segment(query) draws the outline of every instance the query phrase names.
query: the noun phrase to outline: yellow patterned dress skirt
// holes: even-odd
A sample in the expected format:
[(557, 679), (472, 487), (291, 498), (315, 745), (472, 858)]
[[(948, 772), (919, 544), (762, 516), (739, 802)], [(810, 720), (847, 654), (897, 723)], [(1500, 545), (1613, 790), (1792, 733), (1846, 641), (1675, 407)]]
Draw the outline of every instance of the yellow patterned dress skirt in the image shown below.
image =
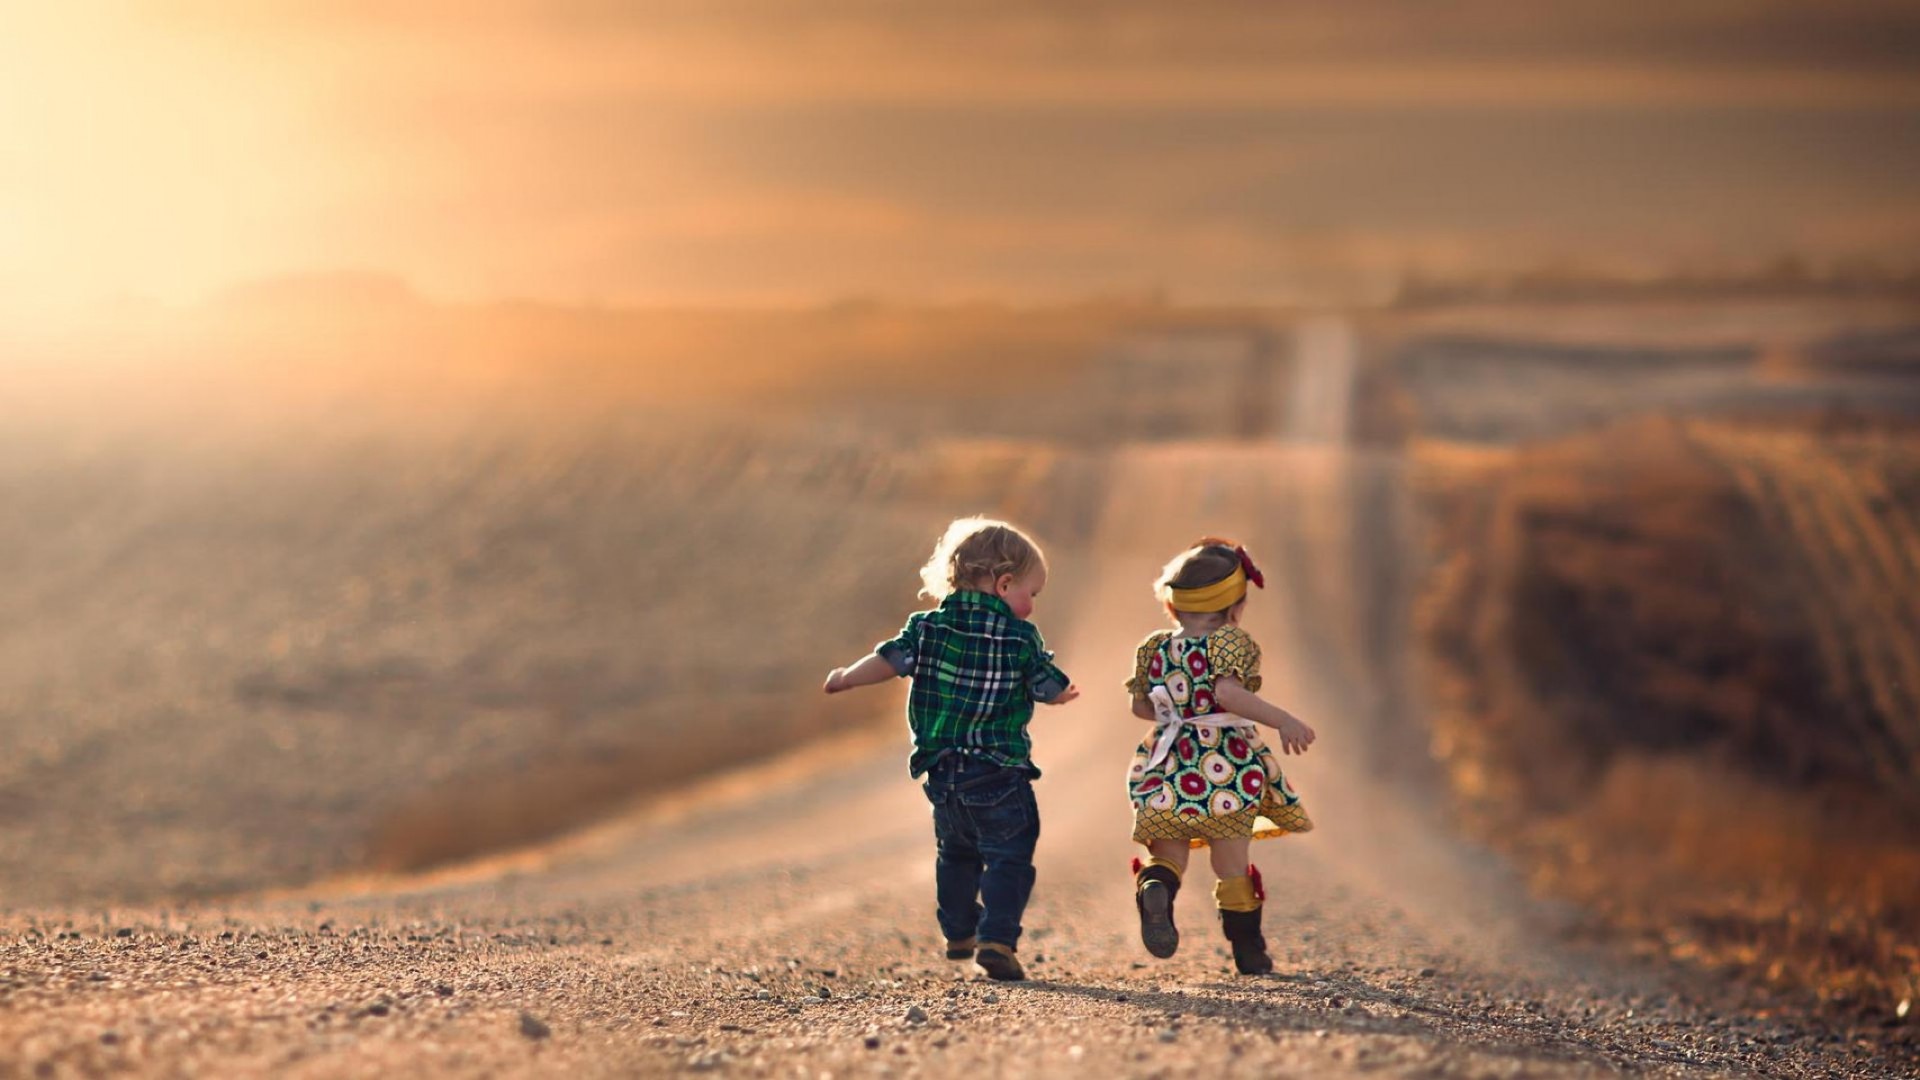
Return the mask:
[(1312, 830), (1312, 821), (1280, 769), (1275, 755), (1252, 727), (1223, 725), (1239, 719), (1217, 711), (1213, 694), (1214, 679), (1232, 675), (1251, 691), (1259, 688), (1259, 647), (1240, 629), (1228, 625), (1202, 638), (1188, 638), (1164, 632), (1150, 636), (1138, 650), (1135, 678), (1127, 683), (1130, 692), (1146, 695), (1161, 687), (1178, 710), (1183, 724), (1162, 759), (1154, 761), (1158, 733), (1148, 735), (1136, 751), (1127, 778), (1133, 810), (1133, 841), (1143, 844), (1153, 840), (1186, 840), (1196, 848), (1216, 839), (1273, 837)]

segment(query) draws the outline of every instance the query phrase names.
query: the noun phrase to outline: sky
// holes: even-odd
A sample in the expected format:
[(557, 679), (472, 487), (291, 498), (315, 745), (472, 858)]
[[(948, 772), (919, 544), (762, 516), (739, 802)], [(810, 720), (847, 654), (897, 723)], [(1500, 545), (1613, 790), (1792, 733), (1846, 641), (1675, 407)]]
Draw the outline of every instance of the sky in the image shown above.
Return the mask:
[(1636, 273), (1718, 267), (1779, 257), (1910, 259), (1920, 239), (1920, 5), (1755, 0), (1612, 5), (1504, 0), (982, 2), (933, 4), (909, 0), (407, 3), (216, 0), (106, 4), (84, 1), (0, 9), (0, 317), (133, 297), (187, 304), (257, 278), (342, 271), (388, 274), (431, 297), (609, 304), (804, 304), (850, 297), (1041, 300), (1154, 289), (1197, 301), (1376, 296), (1403, 275), (1496, 272), (1567, 265)]

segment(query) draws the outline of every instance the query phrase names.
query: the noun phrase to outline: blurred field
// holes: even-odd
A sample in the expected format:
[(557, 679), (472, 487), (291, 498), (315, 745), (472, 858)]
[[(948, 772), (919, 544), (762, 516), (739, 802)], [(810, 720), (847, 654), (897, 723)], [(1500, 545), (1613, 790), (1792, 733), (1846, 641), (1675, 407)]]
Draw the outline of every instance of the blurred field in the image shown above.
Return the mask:
[[(1788, 342), (1719, 340), (1672, 350), (1613, 341), (1414, 345), (1406, 411), (1415, 417), (1412, 463), (1432, 561), (1416, 614), (1435, 750), (1480, 829), (1525, 855), (1541, 887), (1580, 899), (1660, 952), (1822, 992), (1884, 1016), (1920, 986), (1920, 610), (1920, 426), (1914, 405), (1920, 370), (1909, 330), (1840, 330), (1829, 324)], [(1474, 388), (1503, 380), (1512, 402)]]
[(1504, 305), (1477, 304), (1408, 311), (1375, 321), (1382, 384), (1375, 407), (1390, 432), (1485, 445), (1553, 438), (1625, 418), (1651, 414), (1802, 413), (1854, 406), (1911, 417), (1920, 416), (1920, 354), (1913, 336), (1917, 310), (1908, 300), (1871, 299), (1847, 301), (1576, 303)]
[[(7, 536), (8, 556), (36, 572), (11, 579), (6, 657), (5, 873), (14, 902), (76, 895), (213, 892), (321, 872), (362, 856), (368, 830), (397, 812), (409, 823), (376, 839), (380, 859), (404, 862), (551, 830), (595, 802), (639, 790), (642, 777), (711, 768), (731, 753), (757, 754), (808, 727), (794, 646), (816, 632), (865, 633), (856, 613), (882, 610), (909, 569), (905, 553), (934, 523), (857, 497), (885, 464), (873, 450), (811, 448), (803, 459), (777, 441), (744, 435), (687, 442), (684, 418), (651, 417), (636, 427), (537, 432), (477, 428), (449, 438), (374, 437), (342, 442), (308, 431), (286, 444), (212, 438), (197, 455), (170, 448), (95, 455), (8, 475), (6, 499), (39, 526)], [(428, 839), (418, 806), (440, 789), (486, 793), (464, 809), (466, 841)], [(866, 558), (895, 570), (891, 581), (826, 556), (870, 544)], [(740, 486), (736, 475), (759, 464), (787, 482), (775, 491)], [(631, 775), (608, 791), (594, 778), (612, 757)], [(714, 710), (713, 686), (726, 687), (729, 709)]]

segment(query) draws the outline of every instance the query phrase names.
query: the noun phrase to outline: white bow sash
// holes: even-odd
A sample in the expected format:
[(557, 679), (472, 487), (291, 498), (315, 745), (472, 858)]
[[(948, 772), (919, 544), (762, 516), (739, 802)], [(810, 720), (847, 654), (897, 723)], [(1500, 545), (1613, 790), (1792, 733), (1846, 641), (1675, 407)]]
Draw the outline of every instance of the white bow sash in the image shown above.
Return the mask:
[(1154, 747), (1146, 768), (1150, 770), (1166, 759), (1184, 727), (1203, 724), (1225, 728), (1256, 728), (1255, 722), (1231, 713), (1217, 712), (1190, 719), (1181, 717), (1169, 691), (1163, 686), (1153, 686), (1148, 695), (1154, 711), (1156, 724)]

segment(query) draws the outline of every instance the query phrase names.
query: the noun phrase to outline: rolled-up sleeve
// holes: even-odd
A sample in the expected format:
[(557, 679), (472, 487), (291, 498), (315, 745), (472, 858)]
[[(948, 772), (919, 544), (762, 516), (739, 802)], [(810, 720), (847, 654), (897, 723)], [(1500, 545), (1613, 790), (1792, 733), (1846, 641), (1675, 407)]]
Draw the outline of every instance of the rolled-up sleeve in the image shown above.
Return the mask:
[(1071, 685), (1071, 680), (1053, 661), (1053, 654), (1046, 649), (1044, 642), (1036, 631), (1032, 641), (1034, 659), (1028, 675), (1028, 686), (1034, 700), (1042, 703), (1051, 702), (1063, 694)]

